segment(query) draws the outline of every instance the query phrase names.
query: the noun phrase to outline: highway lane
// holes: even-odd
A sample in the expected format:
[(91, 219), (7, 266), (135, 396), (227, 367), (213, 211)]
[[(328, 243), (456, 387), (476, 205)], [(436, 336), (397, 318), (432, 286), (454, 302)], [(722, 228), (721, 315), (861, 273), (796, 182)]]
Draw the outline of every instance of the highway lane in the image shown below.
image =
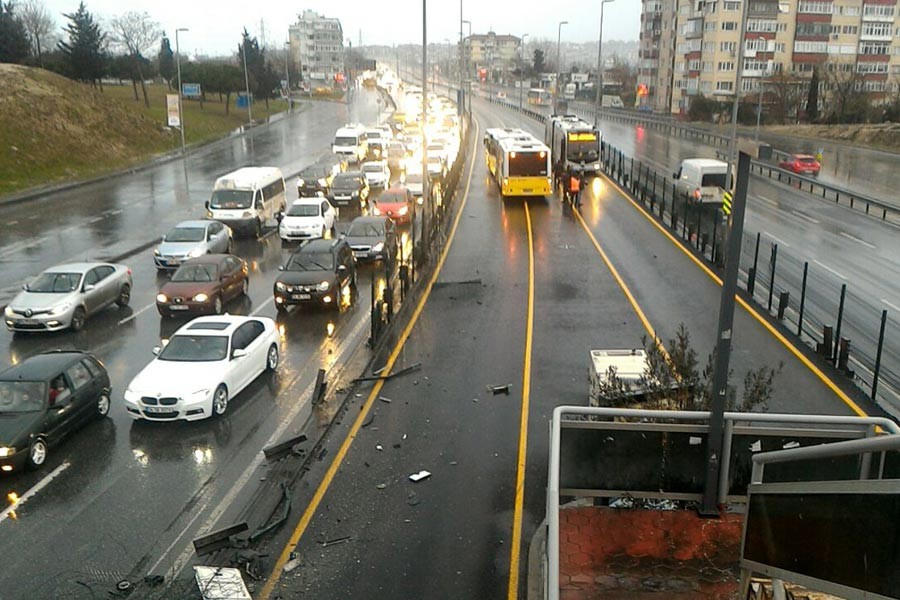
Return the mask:
[[(261, 377), (233, 400), (225, 418), (195, 423), (133, 423), (120, 402), (126, 385), (152, 357), (149, 351), (185, 321), (159, 318), (153, 301), (162, 280), (153, 266), (150, 247), (136, 253), (125, 261), (132, 267), (135, 284), (129, 309), (110, 309), (89, 320), (83, 332), (28, 336), (0, 332), (0, 355), (5, 363), (15, 362), (40, 351), (55, 348), (77, 348), (93, 352), (106, 364), (112, 381), (113, 403), (109, 418), (92, 424), (53, 450), (44, 470), (0, 477), (1, 510), (9, 508), (0, 519), (0, 551), (4, 556), (4, 569), (0, 573), (0, 595), (4, 600), (22, 598), (92, 598), (106, 593), (120, 578), (140, 578), (147, 572), (176, 575), (191, 560), (190, 541), (199, 534), (210, 530), (226, 509), (237, 510), (249, 497), (259, 476), (260, 448), (297, 430), (314, 413), (309, 404), (312, 384), (318, 368), (328, 369), (329, 379), (337, 384), (343, 368), (368, 336), (370, 279), (382, 276), (368, 265), (360, 268), (358, 297), (355, 305), (336, 313), (322, 310), (296, 311), (278, 318), (272, 302), (272, 284), (290, 248), (283, 248), (276, 235), (262, 240), (238, 240), (234, 252), (250, 262), (250, 295), (226, 307), (234, 314), (257, 314), (278, 319), (282, 334), (282, 363), (277, 375)], [(190, 196), (191, 206), (160, 200), (158, 210), (144, 213), (144, 220), (126, 224), (150, 235), (182, 217), (175, 210), (196, 216), (207, 192), (198, 190)], [(295, 168), (308, 157), (324, 152), (334, 132), (322, 127), (318, 138), (306, 138), (287, 168)], [(131, 230), (105, 227), (71, 234), (73, 244), (88, 245), (107, 236), (128, 244)], [(282, 131), (274, 144), (294, 146)], [(377, 103), (369, 96), (370, 116), (374, 118)], [(32, 235), (37, 235), (42, 221), (35, 218)], [(354, 214), (344, 214), (340, 230)], [(14, 496), (27, 499), (13, 506)], [(27, 262), (15, 253), (14, 261)], [(9, 209), (25, 210), (21, 204)]]

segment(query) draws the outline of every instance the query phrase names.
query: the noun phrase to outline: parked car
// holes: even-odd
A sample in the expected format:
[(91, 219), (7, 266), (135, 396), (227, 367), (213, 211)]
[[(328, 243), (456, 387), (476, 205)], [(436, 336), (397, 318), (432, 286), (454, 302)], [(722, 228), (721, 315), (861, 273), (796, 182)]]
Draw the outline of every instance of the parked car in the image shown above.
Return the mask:
[(275, 370), (279, 363), (279, 335), (274, 321), (268, 318), (231, 315), (198, 317), (177, 330), (164, 346), (152, 349), (156, 356), (128, 385), (124, 395), (126, 412), (135, 420), (143, 419), (157, 421), (185, 420), (190, 421), (222, 416), (226, 413), (230, 401), (262, 373)]
[(232, 232), (230, 228), (222, 223), (212, 220), (190, 220), (179, 223), (162, 237), (162, 242), (154, 251), (154, 261), (158, 270), (175, 270), (186, 260), (207, 254), (220, 253), (231, 254), (232, 246)]
[(779, 168), (791, 171), (798, 174), (807, 174), (816, 176), (820, 173), (821, 165), (817, 159), (813, 155), (797, 154), (793, 154), (787, 159), (779, 162)]
[(412, 192), (408, 188), (400, 186), (395, 186), (382, 193), (374, 202), (372, 209), (372, 214), (376, 216), (385, 216), (398, 223), (406, 223), (410, 221), (415, 205), (415, 198)]
[(187, 260), (161, 288), (156, 298), (157, 309), (162, 316), (173, 316), (181, 314), (200, 313), (222, 314), (225, 305), (229, 301), (246, 294), (249, 290), (248, 266), (244, 260), (235, 256), (223, 254), (213, 254)]
[(391, 219), (383, 216), (363, 216), (353, 219), (344, 237), (349, 244), (356, 259), (361, 261), (384, 260), (392, 260), (396, 255), (398, 244), (398, 239), (395, 225)]
[(370, 188), (386, 188), (390, 183), (391, 173), (386, 160), (373, 160), (362, 164), (362, 171)]
[(336, 176), (332, 183), (330, 196), (329, 198), (333, 206), (342, 207), (363, 208), (366, 204), (370, 193), (369, 186), (363, 173), (359, 171), (347, 171)]
[(279, 234), (282, 240), (286, 242), (325, 237), (327, 232), (334, 232), (334, 226), (337, 212), (327, 199), (319, 197), (301, 198), (294, 201), (282, 219), (279, 226)]
[(129, 305), (132, 286), (132, 270), (126, 266), (106, 263), (71, 263), (55, 266), (45, 271), (25, 285), (22, 290), (5, 308), (4, 315), (7, 328), (15, 332), (42, 331), (56, 331), (70, 328), (74, 331), (81, 331), (87, 318), (113, 304), (123, 307)]
[(111, 393), (110, 380), (104, 365), (91, 355), (78, 350), (44, 352), (26, 359), (0, 373), (0, 472), (12, 472), (22, 468), (37, 469), (45, 464), (51, 448), (92, 419), (105, 417), (109, 413)]
[(285, 312), (290, 305), (307, 304), (325, 305), (337, 310), (340, 306), (343, 294), (352, 292), (356, 285), (356, 264), (349, 243), (343, 238), (332, 240), (313, 240), (304, 243), (292, 253), (281, 270), (274, 285), (274, 297), (276, 309), (280, 312)]

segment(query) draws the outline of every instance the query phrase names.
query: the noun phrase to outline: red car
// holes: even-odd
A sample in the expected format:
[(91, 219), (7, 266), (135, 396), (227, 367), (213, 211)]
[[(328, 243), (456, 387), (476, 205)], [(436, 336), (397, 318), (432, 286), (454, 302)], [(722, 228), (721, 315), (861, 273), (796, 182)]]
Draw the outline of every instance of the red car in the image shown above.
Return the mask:
[(180, 314), (223, 314), (225, 303), (247, 293), (249, 284), (247, 263), (234, 255), (212, 254), (190, 259), (181, 265), (169, 281), (162, 286), (156, 300), (159, 313), (163, 316), (174, 316)]
[(384, 191), (381, 195), (374, 199), (372, 211), (373, 215), (378, 216), (385, 216), (391, 219), (396, 223), (408, 223), (414, 210), (415, 200), (413, 195), (408, 188), (400, 186), (396, 186)]
[(821, 166), (814, 156), (802, 154), (793, 154), (786, 160), (779, 162), (779, 167), (786, 170), (799, 174), (808, 174), (818, 176)]

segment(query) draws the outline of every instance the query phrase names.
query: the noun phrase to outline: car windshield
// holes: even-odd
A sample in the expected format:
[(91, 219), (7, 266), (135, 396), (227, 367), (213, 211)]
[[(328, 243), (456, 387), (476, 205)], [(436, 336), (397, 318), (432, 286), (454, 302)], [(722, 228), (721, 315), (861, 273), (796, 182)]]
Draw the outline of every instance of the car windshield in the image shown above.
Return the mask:
[(383, 223), (377, 222), (353, 222), (345, 235), (349, 237), (382, 237), (384, 234), (384, 227)]
[(336, 137), (334, 141), (334, 146), (356, 146), (358, 143), (358, 139), (354, 137)]
[(701, 187), (719, 187), (724, 189), (726, 186), (727, 173), (708, 173), (703, 175), (701, 182)]
[(384, 192), (377, 200), (377, 204), (391, 204), (404, 203), (406, 199), (404, 195), (400, 193), (392, 192)]
[(176, 227), (167, 234), (165, 240), (167, 242), (195, 242), (204, 241), (205, 237), (205, 228), (201, 227)]
[(229, 190), (217, 190), (213, 192), (210, 202), (210, 207), (214, 209), (243, 209), (251, 207), (253, 198), (253, 191), (249, 190)]
[(331, 253), (305, 253), (301, 252), (291, 256), (285, 268), (288, 271), (306, 271), (329, 270), (333, 269), (333, 261)]
[(158, 359), (166, 361), (189, 362), (198, 362), (219, 361), (226, 358), (228, 346), (228, 336), (186, 335), (177, 335), (172, 337), (159, 354)]
[(41, 410), (44, 406), (44, 399), (47, 395), (45, 391), (45, 386), (44, 382), (22, 381), (0, 381), (0, 414), (33, 412)]
[(813, 157), (798, 157), (798, 162), (803, 163), (812, 164), (816, 162), (816, 159)]
[(383, 169), (382, 165), (377, 163), (367, 163), (363, 165), (363, 169), (365, 172), (374, 173), (381, 172)]
[(286, 216), (307, 217), (319, 216), (319, 204), (293, 204), (288, 210)]
[(174, 274), (171, 280), (174, 282), (210, 282), (217, 279), (217, 266), (213, 264), (187, 264), (181, 266)]
[(27, 285), (27, 291), (37, 293), (61, 293), (70, 292), (78, 289), (82, 275), (81, 273), (55, 272), (44, 272)]
[(324, 177), (324, 169), (317, 167), (310, 167), (300, 172), (299, 178), (305, 180), (315, 180), (319, 178)]
[(359, 180), (357, 176), (337, 176), (334, 180), (332, 187), (337, 188), (357, 188), (360, 184)]

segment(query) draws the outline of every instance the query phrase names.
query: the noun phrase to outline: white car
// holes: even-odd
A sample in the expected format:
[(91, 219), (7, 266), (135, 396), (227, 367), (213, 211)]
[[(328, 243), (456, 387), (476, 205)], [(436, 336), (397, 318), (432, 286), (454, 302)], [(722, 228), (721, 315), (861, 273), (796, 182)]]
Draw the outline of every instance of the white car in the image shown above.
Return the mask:
[(124, 397), (126, 412), (135, 420), (167, 421), (182, 420), (190, 421), (222, 416), (228, 409), (229, 399), (234, 397), (265, 371), (274, 371), (279, 363), (279, 337), (275, 323), (271, 318), (224, 315), (197, 317), (177, 330), (162, 348), (154, 348), (155, 357), (127, 386)]
[(363, 173), (370, 187), (378, 187), (383, 188), (387, 187), (390, 182), (390, 171), (386, 160), (382, 160), (363, 162), (362, 169)]
[(320, 197), (312, 197), (308, 198), (300, 198), (292, 203), (283, 217), (279, 225), (279, 235), (283, 241), (288, 242), (309, 239), (324, 238), (327, 232), (334, 232), (336, 213), (334, 208), (327, 199)]

